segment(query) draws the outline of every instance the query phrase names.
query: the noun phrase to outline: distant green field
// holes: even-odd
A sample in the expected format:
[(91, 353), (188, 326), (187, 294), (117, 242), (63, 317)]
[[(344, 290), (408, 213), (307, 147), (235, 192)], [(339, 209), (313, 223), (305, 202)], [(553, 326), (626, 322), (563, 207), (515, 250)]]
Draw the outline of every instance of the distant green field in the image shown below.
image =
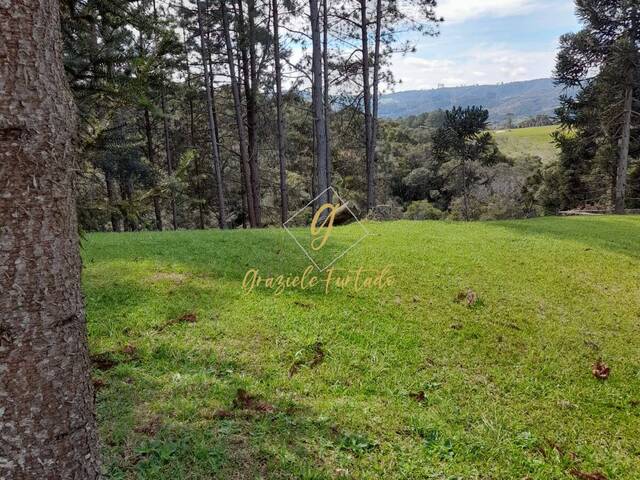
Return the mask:
[[(247, 268), (258, 268), (265, 274), (300, 272), (308, 263), (284, 230), (271, 229), (248, 231), (195, 231), (91, 234), (83, 241), (84, 285), (105, 469), (110, 479), (393, 479), (536, 480), (590, 478), (638, 480), (640, 471), (640, 216), (555, 218), (483, 223), (414, 222), (366, 223), (372, 235), (338, 261), (341, 268), (392, 266), (397, 283), (381, 291), (333, 290), (326, 296), (321, 288), (287, 291), (278, 296), (263, 286), (246, 295), (240, 287)], [(612, 368), (608, 380), (597, 380), (591, 366), (600, 359)], [(336, 228), (346, 241), (358, 236), (357, 225)], [(470, 289), (478, 296), (466, 305)]]
[(557, 130), (558, 126), (546, 126), (542, 127), (536, 127), (506, 130), (498, 130), (493, 132), (499, 147), (502, 152), (512, 157), (517, 157), (529, 155), (539, 156), (545, 164), (549, 163), (557, 158), (557, 149), (553, 143), (551, 137), (551, 133)]

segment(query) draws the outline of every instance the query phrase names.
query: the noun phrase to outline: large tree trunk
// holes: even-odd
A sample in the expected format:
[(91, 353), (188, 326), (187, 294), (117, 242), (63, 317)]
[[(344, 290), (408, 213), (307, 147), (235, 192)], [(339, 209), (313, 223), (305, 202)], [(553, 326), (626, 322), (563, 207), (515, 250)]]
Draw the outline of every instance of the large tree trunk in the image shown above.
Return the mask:
[(628, 168), (628, 161), (630, 144), (631, 130), (631, 124), (633, 105), (633, 69), (627, 76), (627, 82), (625, 91), (622, 136), (620, 142), (619, 156), (617, 170), (616, 189), (615, 212), (618, 214), (624, 214), (625, 210), (625, 196)]
[(241, 165), (241, 176), (244, 181), (244, 190), (246, 194), (250, 227), (257, 227), (256, 213), (250, 178), (249, 159), (246, 137), (243, 123), (242, 106), (240, 95), (240, 90), (236, 73), (233, 44), (232, 46), (226, 3), (226, 0), (221, 0), (220, 4), (227, 58), (231, 86), (234, 103), (234, 109), (240, 153)]
[(288, 219), (288, 197), (287, 178), (285, 148), (285, 138), (283, 112), (282, 85), (282, 78), (280, 58), (280, 52), (278, 0), (273, 0), (272, 4), (273, 10), (274, 57), (275, 73), (276, 99), (276, 125), (277, 151), (279, 163), (280, 192), (281, 200), (280, 210), (281, 216), (281, 223), (284, 224)]
[(80, 289), (81, 260), (79, 254), (73, 180), (76, 167), (74, 141), (76, 119), (72, 97), (67, 87), (62, 61), (62, 47), (60, 35), (59, 4), (57, 0), (16, 0), (0, 3), (0, 77), (3, 91), (0, 97), (0, 174), (2, 190), (0, 197), (0, 412), (0, 479), (76, 479), (91, 480), (100, 478), (98, 447), (83, 301)]
[(367, 210), (369, 211), (375, 207), (374, 172), (372, 149), (372, 131), (371, 98), (369, 63), (368, 30), (367, 0), (360, 0), (361, 22), (362, 69), (363, 81), (364, 121), (365, 135), (365, 143), (367, 194)]
[(320, 33), (319, 10), (318, 0), (309, 0), (310, 10), (310, 18), (312, 34), (312, 108), (314, 121), (316, 164), (317, 188), (318, 197), (315, 203), (317, 208), (329, 201), (327, 191), (329, 186), (327, 183), (327, 164), (326, 135), (324, 114), (323, 95), (322, 54)]
[(213, 102), (211, 92), (212, 83), (209, 73), (209, 53), (204, 34), (201, 3), (202, 2), (198, 2), (198, 21), (201, 44), (201, 55), (202, 59), (207, 106), (207, 117), (211, 142), (212, 158), (211, 162), (217, 188), (217, 196), (219, 212), (219, 228), (224, 230), (226, 217), (225, 210), (224, 186), (219, 156), (218, 141), (216, 134), (216, 126), (213, 115)]

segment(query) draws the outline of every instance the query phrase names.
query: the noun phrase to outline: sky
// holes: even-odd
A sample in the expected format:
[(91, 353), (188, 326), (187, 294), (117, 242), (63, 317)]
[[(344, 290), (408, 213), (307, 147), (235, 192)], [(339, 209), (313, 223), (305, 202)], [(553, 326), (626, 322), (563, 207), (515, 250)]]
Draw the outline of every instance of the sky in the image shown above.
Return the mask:
[(391, 69), (396, 79), (402, 82), (394, 86), (395, 91), (436, 88), (440, 85), (451, 86), (499, 83), (550, 77), (553, 70), (559, 37), (564, 33), (579, 30), (579, 25), (574, 13), (574, 0), (439, 0), (436, 12), (446, 20), (440, 27), (440, 34), (435, 37), (425, 37), (420, 34), (410, 34), (403, 38), (410, 40), (416, 47), (415, 53), (393, 56)]

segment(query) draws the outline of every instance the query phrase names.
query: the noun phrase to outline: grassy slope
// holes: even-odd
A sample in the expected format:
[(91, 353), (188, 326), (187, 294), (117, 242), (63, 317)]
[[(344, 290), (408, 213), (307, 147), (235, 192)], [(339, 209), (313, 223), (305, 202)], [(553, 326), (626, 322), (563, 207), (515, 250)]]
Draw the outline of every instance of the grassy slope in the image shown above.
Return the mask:
[(557, 158), (557, 150), (551, 139), (551, 133), (557, 129), (557, 126), (545, 126), (543, 127), (536, 127), (495, 131), (494, 135), (501, 151), (509, 156), (516, 157), (528, 155), (536, 155), (540, 157), (545, 165)]
[[(283, 231), (212, 231), (89, 235), (84, 244), (84, 279), (92, 353), (121, 352), (129, 343), (136, 352), (111, 354), (122, 363), (93, 375), (107, 384), (98, 392), (98, 411), (109, 478), (189, 479), (230, 478), (284, 478), (537, 479), (570, 479), (569, 470), (602, 471), (610, 480), (640, 478), (640, 330), (640, 217), (604, 218), (547, 218), (524, 221), (485, 223), (403, 222), (367, 225), (375, 233), (341, 261), (341, 266), (394, 264), (398, 283), (385, 292), (338, 292), (327, 296), (311, 291), (286, 293), (278, 298), (263, 290), (244, 296), (239, 285), (247, 267), (255, 266), (275, 272), (297, 271), (306, 264)], [(240, 386), (277, 409), (265, 413), (233, 410), (232, 401)], [(316, 368), (303, 367), (289, 379), (289, 368), (315, 341), (322, 341), (327, 355)], [(600, 357), (613, 368), (606, 382), (593, 379), (590, 365)], [(458, 292), (472, 287), (482, 299), (471, 309), (454, 301)], [(163, 324), (193, 310), (198, 323)], [(418, 403), (409, 393), (425, 390), (427, 400)], [(342, 228), (348, 236), (355, 227)]]

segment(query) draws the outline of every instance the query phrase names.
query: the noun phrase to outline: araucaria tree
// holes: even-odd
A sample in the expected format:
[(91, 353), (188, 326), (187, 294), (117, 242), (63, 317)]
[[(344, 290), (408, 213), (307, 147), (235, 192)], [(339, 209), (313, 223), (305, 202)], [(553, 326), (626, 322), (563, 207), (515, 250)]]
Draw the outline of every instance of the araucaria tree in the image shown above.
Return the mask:
[[(555, 74), (558, 82), (568, 87), (580, 88), (577, 102), (565, 96), (560, 114), (564, 124), (569, 127), (580, 126), (580, 116), (590, 109), (592, 121), (591, 126), (597, 126), (592, 133), (603, 141), (597, 143), (600, 155), (616, 156), (613, 195), (613, 201), (616, 213), (624, 213), (630, 149), (632, 144), (633, 124), (640, 116), (634, 108), (637, 101), (637, 88), (640, 59), (640, 4), (635, 0), (576, 0), (576, 10), (584, 28), (578, 33), (567, 34), (562, 37)], [(584, 131), (573, 132), (580, 137)], [(586, 142), (589, 137), (583, 136)]]
[(504, 159), (500, 153), (491, 134), (487, 131), (489, 112), (481, 107), (474, 106), (465, 108), (455, 107), (450, 111), (446, 111), (444, 123), (434, 134), (433, 143), (434, 155), (448, 171), (445, 178), (458, 178), (455, 189), (462, 193), (462, 215), (465, 221), (474, 220), (471, 209), (471, 189), (479, 181), (478, 166), (491, 166)]
[(100, 477), (98, 448), (83, 302), (80, 290), (80, 262), (73, 180), (76, 169), (75, 140), (76, 117), (63, 66), (58, 0), (20, 0), (0, 3), (0, 74), (2, 89), (0, 100), (0, 178), (3, 186), (0, 201), (0, 357), (0, 479), (96, 479)]

